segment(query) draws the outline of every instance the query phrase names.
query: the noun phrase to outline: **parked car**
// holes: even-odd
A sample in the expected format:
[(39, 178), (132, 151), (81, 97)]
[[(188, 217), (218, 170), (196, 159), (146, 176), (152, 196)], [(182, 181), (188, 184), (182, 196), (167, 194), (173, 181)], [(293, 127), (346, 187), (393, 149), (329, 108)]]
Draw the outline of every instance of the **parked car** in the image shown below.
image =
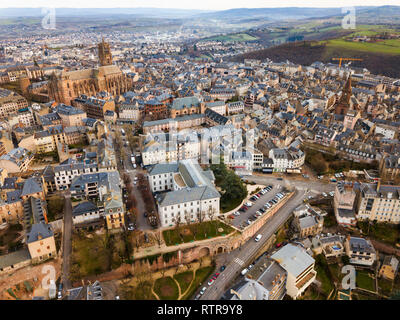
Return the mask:
[(254, 240), (257, 242), (260, 241), (261, 237), (262, 239), (262, 234), (258, 234), (255, 238)]
[(221, 274), (217, 272), (216, 274), (215, 272), (215, 277), (217, 277)]
[(223, 272), (226, 268), (226, 266), (224, 265), (220, 267), (220, 272)]
[(284, 179), (282, 178), (277, 178), (277, 180), (282, 181)]
[(252, 205), (252, 203), (251, 202), (246, 202), (245, 204), (247, 207), (251, 207)]
[(246, 268), (241, 271), (242, 276), (244, 276), (249, 270)]
[(215, 280), (214, 279), (210, 279), (208, 282), (208, 286), (211, 286), (214, 282)]
[(197, 294), (199, 295), (196, 295), (195, 300), (199, 300), (201, 296), (201, 294)]
[(203, 287), (200, 291), (199, 294), (202, 295), (204, 294), (207, 289), (207, 287)]
[(321, 194), (325, 197), (327, 197), (327, 194), (324, 192)]

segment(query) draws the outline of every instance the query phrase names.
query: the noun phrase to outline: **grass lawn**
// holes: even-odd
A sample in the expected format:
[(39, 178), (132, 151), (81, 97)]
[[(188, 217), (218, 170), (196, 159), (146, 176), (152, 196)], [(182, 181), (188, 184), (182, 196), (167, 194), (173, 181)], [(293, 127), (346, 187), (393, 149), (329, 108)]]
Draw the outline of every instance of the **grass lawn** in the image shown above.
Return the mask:
[(390, 243), (390, 244), (394, 245), (399, 242), (400, 236), (400, 230), (399, 226), (387, 223), (379, 223), (371, 224), (368, 229), (368, 222), (361, 222), (361, 220), (358, 224), (359, 228), (362, 230), (364, 235), (368, 235), (378, 240)]
[(136, 287), (125, 285), (121, 285), (120, 289), (121, 293), (121, 296), (126, 300), (156, 300), (156, 298), (152, 293), (151, 291), (152, 283), (148, 281), (147, 281)]
[(78, 279), (85, 276), (99, 274), (109, 270), (110, 260), (110, 254), (105, 245), (105, 235), (98, 235), (93, 233), (91, 238), (87, 238), (81, 235), (73, 235), (72, 247), (73, 251), (72, 256), (72, 272)]
[(200, 285), (200, 283), (203, 284), (206, 279), (212, 274), (214, 270), (214, 266), (208, 266), (206, 267), (200, 268), (196, 271), (195, 278), (190, 288), (187, 293), (182, 299), (182, 300), (189, 299), (191, 298)]
[(240, 205), (243, 199), (232, 199), (234, 200), (225, 201), (221, 201), (220, 205), (221, 207), (221, 211), (224, 213), (228, 212), (234, 209)]
[(188, 288), (193, 278), (193, 271), (188, 271), (174, 275), (174, 277), (178, 282), (181, 289), (181, 293), (184, 293)]
[[(167, 246), (174, 245), (181, 243), (185, 243), (196, 240), (196, 241), (214, 237), (228, 234), (234, 231), (234, 229), (227, 225), (219, 221), (215, 220), (194, 224), (180, 226), (177, 230), (176, 228), (168, 230), (163, 231), (163, 237), (165, 241)], [(218, 232), (218, 228), (222, 228), (222, 232)]]
[(357, 270), (356, 273), (356, 286), (370, 291), (374, 291), (375, 290), (374, 285), (374, 279), (370, 277), (368, 272), (364, 271), (361, 271)]
[(165, 277), (156, 280), (154, 286), (154, 292), (158, 295), (161, 300), (177, 300), (179, 296), (179, 290), (174, 280), (170, 277)]
[(334, 287), (332, 281), (328, 276), (326, 272), (322, 266), (317, 264), (315, 268), (317, 272), (317, 280), (321, 282), (322, 285), (321, 286), (322, 291), (323, 291), (327, 297)]
[(378, 279), (378, 285), (380, 289), (383, 294), (389, 296), (391, 295), (392, 287), (392, 281), (383, 278), (379, 278), (381, 279)]

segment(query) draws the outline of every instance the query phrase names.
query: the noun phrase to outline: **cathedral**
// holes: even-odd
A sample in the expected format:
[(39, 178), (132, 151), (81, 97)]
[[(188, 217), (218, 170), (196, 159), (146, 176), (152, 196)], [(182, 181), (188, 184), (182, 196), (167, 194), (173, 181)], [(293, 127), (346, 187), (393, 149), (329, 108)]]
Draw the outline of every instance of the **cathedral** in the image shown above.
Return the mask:
[(112, 96), (120, 95), (130, 90), (133, 81), (122, 72), (118, 66), (112, 64), (112, 56), (109, 44), (103, 41), (98, 44), (98, 50), (100, 66), (97, 68), (72, 71), (64, 71), (57, 75), (53, 74), (48, 83), (49, 98), (57, 102), (70, 105), (71, 101), (83, 94), (94, 96), (97, 92), (104, 91), (108, 91)]

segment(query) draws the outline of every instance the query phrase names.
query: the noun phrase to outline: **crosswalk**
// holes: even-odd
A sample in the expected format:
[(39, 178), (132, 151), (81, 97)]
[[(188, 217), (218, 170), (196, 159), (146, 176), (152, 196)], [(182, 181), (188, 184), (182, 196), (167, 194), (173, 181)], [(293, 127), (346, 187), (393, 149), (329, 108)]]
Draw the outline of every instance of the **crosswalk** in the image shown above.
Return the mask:
[(235, 257), (234, 262), (235, 262), (241, 266), (244, 264), (244, 261), (240, 260), (242, 259), (236, 258)]

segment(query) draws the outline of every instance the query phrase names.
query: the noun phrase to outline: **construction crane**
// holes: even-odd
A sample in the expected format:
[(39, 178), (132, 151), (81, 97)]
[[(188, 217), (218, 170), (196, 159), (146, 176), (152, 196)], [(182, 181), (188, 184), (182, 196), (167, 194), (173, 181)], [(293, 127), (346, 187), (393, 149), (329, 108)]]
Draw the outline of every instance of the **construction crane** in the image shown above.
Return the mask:
[(363, 61), (363, 59), (351, 58), (344, 58), (340, 57), (342, 58), (332, 58), (332, 60), (336, 60), (337, 61), (338, 59), (339, 63), (339, 68), (341, 67), (342, 61)]

